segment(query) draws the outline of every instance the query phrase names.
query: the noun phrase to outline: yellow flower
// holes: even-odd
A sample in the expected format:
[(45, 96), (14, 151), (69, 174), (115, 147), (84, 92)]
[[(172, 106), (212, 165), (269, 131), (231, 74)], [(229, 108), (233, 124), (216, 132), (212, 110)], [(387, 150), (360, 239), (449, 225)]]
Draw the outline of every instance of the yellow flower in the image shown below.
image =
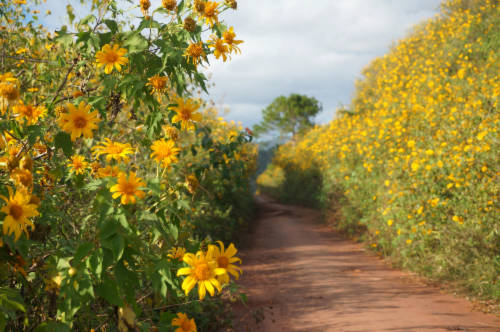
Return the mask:
[(11, 178), (17, 186), (23, 186), (27, 188), (31, 188), (33, 184), (33, 176), (29, 169), (16, 168), (11, 172), (10, 176)]
[(121, 71), (121, 66), (128, 64), (128, 59), (124, 56), (127, 52), (127, 50), (123, 48), (119, 48), (119, 47), (116, 43), (112, 48), (110, 44), (105, 44), (100, 52), (99, 50), (96, 55), (97, 67), (105, 66), (105, 73), (109, 74), (113, 71), (114, 67), (118, 72)]
[(220, 247), (212, 245), (214, 252), (214, 258), (217, 263), (217, 267), (225, 269), (227, 273), (222, 275), (218, 276), (218, 280), (223, 284), (229, 283), (229, 274), (233, 275), (237, 280), (242, 272), (241, 268), (233, 264), (237, 262), (241, 264), (241, 260), (237, 257), (233, 257), (237, 252), (235, 245), (231, 243), (225, 251), (224, 245), (221, 241), (217, 241)]
[(133, 147), (128, 143), (123, 143), (111, 141), (109, 138), (105, 138), (105, 142), (101, 143), (101, 145), (97, 145), (92, 148), (94, 156), (98, 159), (101, 155), (105, 155), (106, 162), (110, 162), (113, 159), (118, 162), (122, 162), (127, 163), (129, 159), (128, 155), (133, 153)]
[(196, 254), (188, 253), (183, 256), (183, 261), (190, 266), (178, 269), (177, 276), (187, 275), (181, 286), (187, 296), (192, 289), (198, 284), (198, 293), (200, 301), (205, 298), (207, 289), (211, 296), (213, 296), (216, 288), (221, 292), (221, 286), (216, 277), (226, 274), (226, 270), (222, 268), (217, 268), (217, 263), (214, 259), (214, 246), (209, 246), (208, 251), (205, 253), (199, 250)]
[(47, 114), (47, 109), (43, 106), (34, 106), (29, 104), (25, 105), (21, 100), (18, 105), (13, 106), (13, 111), (16, 116), (16, 120), (21, 123), (26, 120), (28, 125), (32, 125), (37, 123), (38, 119), (42, 118)]
[(203, 49), (203, 45), (202, 41), (197, 43), (191, 43), (187, 48), (185, 51), (184, 56), (188, 58), (188, 62), (190, 60), (192, 64), (196, 65), (201, 62), (201, 58), (206, 56), (206, 55)]
[(244, 42), (241, 40), (236, 40), (236, 34), (234, 33), (234, 29), (235, 28), (231, 27), (223, 33), (223, 40), (227, 45), (228, 49), (229, 47), (230, 52), (241, 53), (241, 51), (237, 45), (238, 45)]
[(128, 178), (123, 172), (118, 175), (118, 183), (110, 188), (110, 191), (114, 194), (111, 196), (115, 199), (121, 196), (121, 204), (136, 204), (136, 198), (144, 198), (146, 193), (138, 188), (145, 187), (145, 184), (141, 178), (138, 178), (134, 172), (130, 172)]
[(203, 14), (203, 18), (205, 18), (206, 23), (213, 27), (214, 25), (219, 23), (218, 20), (219, 9), (218, 8), (219, 4), (217, 2), (213, 1), (207, 1), (205, 4)]
[(209, 41), (208, 40), (208, 45), (209, 47), (214, 49), (214, 56), (218, 59), (222, 56), (224, 62), (226, 61), (230, 52), (230, 51), (227, 45), (225, 45), (223, 40), (213, 35)]
[(70, 167), (70, 171), (73, 173), (78, 174), (84, 174), (89, 164), (85, 161), (85, 157), (81, 155), (75, 155), (71, 157), (71, 162), (67, 165)]
[(19, 190), (13, 195), (12, 189), (8, 186), (9, 198), (0, 195), (0, 197), (8, 204), (1, 208), (0, 211), (5, 213), (6, 216), (3, 222), (3, 233), (7, 235), (14, 233), (16, 242), (18, 239), (23, 231), (28, 236), (27, 229), (29, 225), (33, 231), (35, 225), (28, 219), (39, 215), (36, 204), (30, 204), (31, 196), (26, 189)]
[(163, 129), (165, 132), (165, 136), (170, 139), (176, 141), (179, 137), (179, 131), (176, 127), (170, 126), (164, 126)]
[(178, 328), (173, 332), (197, 332), (197, 328), (194, 319), (189, 319), (187, 315), (183, 313), (177, 313), (177, 317), (172, 319), (171, 325), (174, 326), (178, 326)]
[(150, 156), (154, 158), (158, 163), (162, 163), (163, 167), (167, 167), (174, 163), (178, 161), (177, 155), (179, 154), (180, 150), (179, 148), (175, 147), (175, 141), (171, 140), (166, 141), (163, 139), (153, 142), (151, 148), (154, 152)]
[(140, 8), (144, 16), (147, 16), (148, 9), (150, 8), (151, 4), (149, 0), (140, 0)]
[(151, 94), (156, 93), (162, 93), (166, 91), (167, 81), (168, 78), (165, 76), (154, 75), (148, 79), (148, 83), (146, 85), (151, 87)]
[(173, 11), (176, 9), (177, 5), (177, 0), (162, 0), (162, 5), (166, 10)]
[(191, 174), (186, 177), (186, 186), (188, 190), (191, 194), (194, 194), (199, 184), (199, 182), (195, 175), (193, 174)]
[(174, 260), (183, 261), (183, 258), (186, 253), (186, 249), (181, 247), (174, 247), (169, 250), (169, 254), (166, 256)]
[(97, 111), (91, 111), (91, 105), (86, 105), (85, 102), (81, 101), (77, 109), (74, 105), (67, 103), (68, 113), (61, 113), (58, 122), (59, 126), (66, 132), (71, 133), (71, 140), (75, 140), (82, 135), (86, 138), (94, 137), (92, 131), (97, 128), (97, 124), (99, 121)]
[(16, 86), (13, 84), (7, 82), (4, 82), (0, 83), (0, 110), (3, 114), (9, 105), (11, 105), (17, 100), (19, 96), (19, 92)]
[(99, 168), (97, 171), (97, 175), (99, 178), (112, 177), (117, 177), (120, 171), (118, 167), (116, 166), (107, 165), (107, 166), (103, 168)]
[(181, 129), (186, 130), (194, 130), (194, 124), (191, 122), (194, 121), (200, 122), (202, 118), (201, 114), (196, 112), (199, 107), (199, 105), (190, 100), (185, 101), (181, 98), (177, 98), (177, 103), (178, 105), (172, 108), (177, 114), (173, 116), (172, 121), (174, 123), (181, 122)]

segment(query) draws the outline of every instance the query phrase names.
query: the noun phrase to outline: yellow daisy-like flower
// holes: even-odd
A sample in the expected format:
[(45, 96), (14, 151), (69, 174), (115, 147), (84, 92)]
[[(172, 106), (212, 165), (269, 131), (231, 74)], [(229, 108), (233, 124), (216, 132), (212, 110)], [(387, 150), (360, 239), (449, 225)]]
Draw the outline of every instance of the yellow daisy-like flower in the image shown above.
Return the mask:
[(145, 17), (146, 15), (147, 17), (148, 11), (149, 7), (150, 9), (151, 4), (149, 0), (140, 0), (140, 7), (141, 11)]
[(128, 59), (124, 56), (127, 52), (127, 50), (123, 48), (119, 48), (119, 47), (116, 43), (112, 48), (110, 44), (107, 44), (103, 46), (102, 50), (97, 52), (96, 57), (97, 67), (105, 66), (105, 73), (109, 74), (113, 71), (114, 67), (118, 72), (121, 71), (121, 66), (128, 64)]
[(14, 233), (16, 242), (24, 231), (27, 237), (29, 235), (27, 229), (29, 225), (34, 230), (34, 223), (28, 219), (39, 215), (37, 209), (37, 205), (30, 203), (31, 197), (27, 190), (23, 189), (21, 190), (17, 190), (15, 194), (13, 194), (12, 189), (8, 186), (9, 198), (0, 195), (0, 197), (8, 204), (1, 208), (0, 211), (5, 213), (6, 216), (3, 222), (3, 233), (9, 235)]
[(241, 51), (237, 45), (238, 45), (244, 42), (241, 40), (236, 40), (236, 34), (234, 33), (234, 29), (235, 28), (231, 27), (223, 33), (223, 40), (227, 45), (227, 46), (230, 51), (230, 52), (241, 53)]
[(183, 258), (186, 253), (186, 249), (182, 247), (174, 247), (170, 249), (168, 254), (167, 257), (171, 258), (168, 260), (172, 259), (180, 261), (183, 261)]
[(97, 111), (91, 111), (91, 105), (84, 104), (86, 102), (81, 101), (77, 109), (73, 104), (67, 104), (68, 113), (61, 113), (58, 122), (59, 126), (65, 131), (71, 134), (71, 140), (75, 140), (82, 135), (86, 138), (91, 138), (93, 135), (92, 131), (97, 128), (97, 124), (99, 121)]
[(196, 66), (200, 63), (202, 58), (206, 56), (206, 55), (203, 49), (203, 45), (202, 41), (197, 43), (193, 43), (189, 45), (185, 51), (184, 56), (188, 58), (188, 61), (190, 61)]
[(175, 141), (178, 140), (179, 136), (179, 131), (176, 127), (168, 125), (163, 127), (164, 133), (165, 131), (165, 136), (170, 139)]
[(134, 152), (132, 147), (129, 143), (125, 143), (115, 142), (105, 137), (105, 142), (101, 143), (101, 145), (97, 145), (92, 148), (94, 154), (97, 159), (102, 155), (106, 155), (106, 162), (110, 162), (113, 159), (119, 162), (124, 161), (122, 162), (127, 163), (129, 159), (128, 155)]
[(237, 262), (241, 264), (241, 259), (233, 256), (237, 253), (237, 250), (232, 242), (227, 249), (224, 248), (224, 244), (220, 241), (217, 241), (220, 247), (212, 245), (214, 254), (214, 258), (217, 263), (217, 267), (225, 269), (227, 273), (222, 275), (218, 276), (218, 280), (223, 284), (229, 283), (229, 274), (233, 275), (237, 280), (242, 272), (241, 268), (233, 264)]
[(223, 39), (218, 38), (214, 35), (212, 35), (210, 40), (208, 41), (208, 45), (209, 47), (214, 49), (214, 56), (218, 59), (222, 56), (224, 62), (226, 61), (230, 52), (230, 51), (227, 45), (225, 45)]
[(151, 87), (151, 94), (156, 93), (162, 93), (166, 91), (168, 77), (164, 76), (155, 75), (149, 78), (148, 77), (148, 82), (146, 85)]
[(186, 186), (188, 190), (191, 194), (194, 194), (199, 185), (199, 181), (198, 180), (194, 174), (191, 174), (186, 177)]
[(167, 167), (174, 163), (178, 161), (177, 157), (180, 151), (180, 148), (175, 147), (175, 141), (171, 140), (166, 141), (163, 139), (153, 142), (151, 148), (154, 152), (150, 156), (154, 158), (158, 163), (162, 163), (163, 167)]
[(17, 168), (13, 170), (12, 171), (10, 175), (11, 178), (17, 186), (23, 186), (27, 188), (31, 188), (33, 185), (33, 176), (30, 170), (27, 169)]
[(19, 97), (19, 92), (16, 85), (12, 84), (8, 82), (3, 82), (1, 83), (0, 84), (0, 110), (2, 114), (4, 113), (8, 106), (14, 104), (14, 103)]
[(219, 9), (219, 5), (217, 2), (213, 1), (206, 1), (202, 17), (205, 19), (206, 24), (210, 25), (212, 28), (215, 24), (219, 23), (218, 19)]
[(0, 83), (7, 82), (16, 84), (18, 80), (17, 79), (14, 75), (14, 74), (10, 72), (6, 72), (8, 73), (0, 74)]
[(173, 116), (172, 121), (174, 123), (181, 122), (181, 130), (194, 130), (194, 126), (193, 121), (200, 122), (202, 118), (201, 114), (196, 112), (200, 106), (196, 103), (189, 99), (185, 101), (181, 98), (177, 98), (177, 106), (171, 108), (178, 114)]
[(116, 166), (107, 165), (107, 166), (103, 168), (99, 168), (97, 171), (97, 175), (99, 178), (112, 177), (117, 177), (120, 172), (119, 168)]
[(197, 332), (197, 328), (194, 319), (189, 319), (187, 315), (183, 313), (177, 313), (177, 317), (172, 319), (171, 325), (174, 326), (178, 326), (178, 328), (173, 332)]
[(68, 167), (70, 167), (70, 171), (73, 173), (78, 174), (84, 174), (89, 165), (89, 164), (86, 160), (85, 162), (85, 157), (81, 155), (75, 155), (71, 157), (71, 161), (72, 162), (68, 163)]
[(16, 120), (22, 124), (26, 119), (28, 125), (36, 124), (39, 119), (45, 117), (47, 110), (44, 106), (35, 106), (28, 104), (25, 105), (21, 100), (17, 105), (13, 106), (13, 111), (16, 116)]
[(177, 276), (187, 275), (181, 286), (187, 296), (192, 289), (198, 284), (198, 291), (199, 299), (203, 300), (206, 295), (207, 289), (211, 296), (214, 296), (215, 288), (221, 292), (221, 285), (217, 277), (226, 274), (226, 270), (222, 268), (217, 268), (217, 263), (214, 259), (214, 246), (210, 246), (207, 252), (198, 251), (196, 254), (188, 253), (183, 256), (183, 261), (190, 266), (178, 269)]
[(118, 183), (110, 188), (110, 191), (114, 194), (111, 196), (115, 199), (121, 196), (121, 204), (136, 204), (136, 198), (140, 198), (140, 199), (145, 197), (144, 191), (138, 189), (146, 185), (141, 178), (137, 177), (134, 172), (130, 172), (128, 177), (123, 172), (118, 175)]
[(166, 10), (170, 11), (174, 11), (177, 7), (177, 0), (162, 0), (162, 5)]

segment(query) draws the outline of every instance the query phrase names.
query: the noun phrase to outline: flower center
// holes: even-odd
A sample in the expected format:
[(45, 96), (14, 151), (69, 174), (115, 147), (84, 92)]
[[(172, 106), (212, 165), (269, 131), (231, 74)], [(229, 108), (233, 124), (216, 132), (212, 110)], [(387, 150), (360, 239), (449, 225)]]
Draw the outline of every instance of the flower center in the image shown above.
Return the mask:
[(23, 214), (23, 210), (22, 206), (21, 206), (17, 204), (13, 204), (10, 206), (9, 213), (14, 219), (18, 220)]
[(195, 275), (198, 280), (205, 280), (209, 279), (210, 275), (210, 271), (207, 263), (201, 263), (197, 265), (194, 272)]
[(184, 108), (180, 110), (179, 114), (180, 118), (184, 121), (187, 121), (191, 119), (191, 111), (188, 109)]
[(115, 63), (118, 59), (119, 57), (117, 53), (115, 52), (108, 52), (107, 54), (106, 52), (105, 58), (107, 63)]
[(221, 256), (217, 258), (217, 262), (219, 267), (222, 268), (227, 268), (229, 264), (229, 260), (228, 258), (224, 256)]
[(122, 184), (121, 189), (122, 189), (121, 191), (126, 195), (133, 195), (135, 191), (136, 188), (134, 184), (129, 182)]
[(87, 124), (87, 120), (83, 117), (79, 116), (79, 117), (74, 118), (73, 122), (75, 127), (79, 129), (85, 128)]

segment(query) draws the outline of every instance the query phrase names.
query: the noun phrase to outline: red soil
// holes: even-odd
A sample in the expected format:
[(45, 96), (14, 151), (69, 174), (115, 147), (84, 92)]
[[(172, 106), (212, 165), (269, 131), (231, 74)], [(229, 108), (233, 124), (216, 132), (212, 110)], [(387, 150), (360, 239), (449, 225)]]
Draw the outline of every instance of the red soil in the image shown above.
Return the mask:
[(309, 209), (281, 205), (259, 198), (260, 218), (256, 221), (255, 230), (249, 235), (248, 248), (239, 252), (244, 264), (244, 273), (240, 280), (249, 299), (248, 308), (237, 307), (238, 318), (234, 330), (239, 331), (419, 331), (500, 331), (500, 317), (472, 311), (472, 303), (442, 292), (438, 289), (424, 284), (408, 274), (391, 268), (379, 258), (363, 250), (362, 246), (343, 238), (330, 228), (318, 222), (320, 217), (317, 212)]

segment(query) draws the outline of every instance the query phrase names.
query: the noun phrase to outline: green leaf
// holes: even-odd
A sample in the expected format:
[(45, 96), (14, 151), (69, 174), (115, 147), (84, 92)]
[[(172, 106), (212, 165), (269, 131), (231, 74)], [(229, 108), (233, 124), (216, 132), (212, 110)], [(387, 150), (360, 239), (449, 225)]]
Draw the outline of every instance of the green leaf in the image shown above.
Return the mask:
[(118, 30), (118, 26), (116, 22), (116, 21), (109, 19), (105, 19), (107, 20), (104, 20), (105, 25), (109, 28), (112, 33), (116, 33)]
[(116, 234), (102, 241), (102, 246), (111, 250), (113, 254), (113, 259), (116, 261), (120, 260), (123, 254), (125, 247), (125, 242), (124, 237), (118, 234)]
[(64, 132), (60, 132), (55, 136), (54, 140), (56, 149), (60, 147), (65, 155), (65, 156), (69, 158), (73, 153), (73, 144), (71, 140), (71, 136), (68, 133)]
[(63, 323), (57, 322), (44, 322), (36, 327), (34, 331), (35, 332), (71, 332), (71, 328), (67, 325)]
[(74, 256), (74, 261), (79, 262), (86, 256), (87, 256), (94, 247), (94, 244), (90, 242), (84, 242), (80, 244)]
[(101, 179), (96, 179), (88, 183), (84, 186), (84, 189), (90, 191), (95, 191), (99, 189), (102, 185), (103, 184), (103, 180)]
[(118, 286), (115, 280), (105, 276), (103, 279), (103, 283), (96, 288), (96, 293), (107, 301), (112, 305), (119, 306), (123, 306), (123, 301), (119, 293)]
[(148, 43), (146, 39), (141, 35), (138, 33), (132, 33), (127, 39), (124, 44), (128, 49), (130, 53), (142, 52), (148, 48)]

